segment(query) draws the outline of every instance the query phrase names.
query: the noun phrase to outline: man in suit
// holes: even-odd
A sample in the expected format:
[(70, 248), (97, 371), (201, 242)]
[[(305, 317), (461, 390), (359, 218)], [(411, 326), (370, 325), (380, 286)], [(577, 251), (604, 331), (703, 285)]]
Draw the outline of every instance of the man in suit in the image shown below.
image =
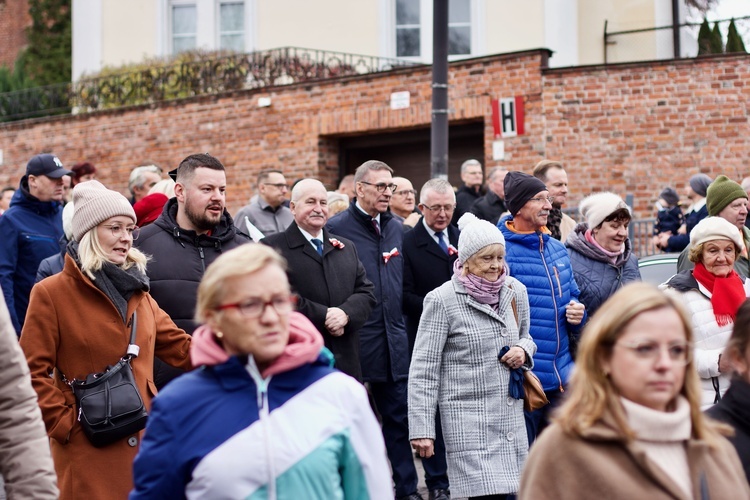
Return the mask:
[(360, 262), (354, 244), (348, 240), (329, 233), (324, 227), (328, 220), (327, 193), (323, 184), (318, 180), (304, 179), (293, 188), (290, 209), (295, 219), (285, 231), (264, 238), (260, 242), (273, 247), (285, 257), (289, 266), (288, 273), (290, 284), (299, 297), (298, 310), (310, 319), (323, 336), (326, 346), (334, 355), (337, 368), (360, 381), (362, 377), (359, 354), (359, 329), (367, 319), (375, 303), (374, 286), (367, 278), (364, 266)]
[(403, 226), (388, 209), (395, 187), (391, 167), (381, 161), (371, 160), (359, 166), (355, 173), (356, 198), (346, 211), (340, 212), (329, 220), (327, 227), (332, 233), (342, 235), (353, 241), (370, 280), (375, 286), (376, 304), (367, 321), (360, 330), (360, 343), (364, 381), (368, 383), (370, 392), (382, 419), (382, 429), (393, 474), (396, 499), (421, 500), (417, 490), (418, 480), (408, 435), (407, 384), (409, 366), (407, 337), (402, 306), (403, 284)]
[[(453, 189), (449, 182), (443, 179), (431, 179), (425, 183), (420, 192), (420, 202), (419, 207), (423, 215), (412, 230), (405, 234), (403, 244), (404, 268), (404, 308), (409, 339), (409, 352), (412, 352), (422, 311), (425, 295), (449, 280), (453, 274), (453, 265), (458, 255), (457, 251), (459, 231), (451, 222), (456, 205), (456, 197)], [(426, 484), (432, 499), (447, 499), (449, 486), (444, 444), (438, 415), (436, 421), (435, 455), (422, 461), (426, 478)]]

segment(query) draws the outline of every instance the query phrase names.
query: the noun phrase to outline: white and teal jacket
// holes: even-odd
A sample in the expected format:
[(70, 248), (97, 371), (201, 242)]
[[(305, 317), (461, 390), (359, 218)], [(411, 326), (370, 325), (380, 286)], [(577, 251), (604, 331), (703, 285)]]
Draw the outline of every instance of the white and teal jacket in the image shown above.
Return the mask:
[(134, 464), (134, 489), (129, 499), (302, 499), (371, 499), (394, 498), (382, 432), (370, 408), (364, 387), (352, 378), (331, 368), (325, 353), (318, 360), (263, 379), (252, 361), (234, 357), (222, 364), (200, 369), (174, 380), (154, 399), (144, 440)]

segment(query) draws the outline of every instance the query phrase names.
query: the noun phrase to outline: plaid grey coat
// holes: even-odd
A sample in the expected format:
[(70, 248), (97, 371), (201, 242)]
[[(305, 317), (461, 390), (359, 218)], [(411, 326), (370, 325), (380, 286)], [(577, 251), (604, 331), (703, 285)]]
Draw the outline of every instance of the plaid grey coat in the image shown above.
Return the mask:
[[(435, 438), (435, 413), (439, 406), (446, 449), (451, 493), (452, 497), (468, 497), (518, 492), (520, 476), (528, 450), (523, 410), (523, 401), (510, 398), (508, 391), (510, 372), (496, 357), (504, 345), (523, 347), (527, 357), (526, 367), (532, 367), (536, 346), (529, 334), (529, 304), (525, 286), (512, 277), (507, 277), (505, 285), (500, 291), (499, 314), (489, 306), (478, 302), (468, 294), (462, 284), (455, 277), (428, 294), (425, 299), (409, 373), (408, 394), (410, 439)], [(511, 304), (515, 295), (520, 326), (516, 322)]]

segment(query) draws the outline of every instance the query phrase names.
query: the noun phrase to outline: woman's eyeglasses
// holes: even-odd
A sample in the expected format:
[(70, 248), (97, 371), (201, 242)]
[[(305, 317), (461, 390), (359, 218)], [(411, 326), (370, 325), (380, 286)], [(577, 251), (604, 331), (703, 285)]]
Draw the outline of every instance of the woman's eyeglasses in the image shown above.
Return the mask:
[(278, 315), (285, 315), (291, 312), (295, 308), (296, 301), (293, 295), (275, 297), (268, 301), (257, 298), (249, 299), (245, 301), (217, 306), (215, 310), (219, 311), (232, 308), (236, 308), (245, 317), (250, 319), (260, 317), (264, 312), (267, 306), (272, 306)]
[(692, 346), (687, 342), (677, 342), (664, 345), (658, 343), (654, 341), (644, 340), (645, 341), (625, 342), (617, 342), (614, 346), (620, 346), (630, 350), (634, 353), (636, 357), (653, 362), (660, 358), (661, 353), (665, 348), (669, 356), (670, 360), (676, 364), (684, 365), (688, 364), (692, 357)]
[(102, 226), (111, 229), (112, 235), (116, 238), (121, 238), (125, 232), (134, 240), (138, 240), (137, 239), (140, 233), (140, 228), (137, 226), (126, 226), (119, 224), (103, 224)]

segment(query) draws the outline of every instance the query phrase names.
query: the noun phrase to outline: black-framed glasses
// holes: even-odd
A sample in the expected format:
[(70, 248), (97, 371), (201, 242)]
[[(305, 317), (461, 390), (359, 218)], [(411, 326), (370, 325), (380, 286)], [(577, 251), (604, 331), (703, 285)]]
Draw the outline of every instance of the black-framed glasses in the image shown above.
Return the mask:
[(436, 213), (440, 213), (438, 212), (443, 211), (447, 213), (451, 212), (455, 210), (456, 206), (457, 205), (454, 204), (450, 205), (437, 205), (429, 206), (423, 205), (423, 208), (430, 211), (431, 212)]
[(289, 187), (288, 184), (284, 183), (262, 183), (265, 185), (269, 186), (273, 186), (281, 190), (288, 190)]
[(623, 342), (617, 342), (613, 345), (626, 348), (632, 351), (636, 357), (645, 361), (654, 362), (658, 359), (661, 354), (662, 350), (666, 349), (670, 359), (674, 364), (687, 365), (692, 357), (692, 345), (684, 340), (663, 345), (655, 341), (649, 340), (641, 340), (643, 341)]
[(406, 189), (402, 190), (396, 191), (392, 194), (402, 196), (406, 196), (410, 194), (416, 197), (417, 193), (418, 192), (414, 189)]
[(540, 197), (532, 198), (528, 201), (539, 202), (548, 202), (552, 204), (554, 200), (554, 197), (550, 196), (548, 197)]
[(103, 227), (109, 228), (115, 238), (121, 238), (125, 232), (134, 240), (137, 240), (140, 233), (140, 228), (134, 225), (132, 226), (125, 226), (116, 222), (115, 224), (102, 224)]
[(372, 186), (374, 186), (379, 193), (383, 193), (388, 188), (393, 194), (397, 188), (397, 185), (393, 183), (372, 183), (365, 181), (359, 181), (360, 183)]
[(284, 296), (277, 296), (268, 301), (263, 300), (259, 298), (253, 298), (240, 302), (221, 305), (214, 308), (217, 311), (235, 308), (244, 316), (249, 319), (260, 317), (264, 312), (267, 306), (272, 306), (278, 315), (285, 315), (289, 313), (294, 309), (296, 302), (296, 297), (292, 295), (286, 295)]

